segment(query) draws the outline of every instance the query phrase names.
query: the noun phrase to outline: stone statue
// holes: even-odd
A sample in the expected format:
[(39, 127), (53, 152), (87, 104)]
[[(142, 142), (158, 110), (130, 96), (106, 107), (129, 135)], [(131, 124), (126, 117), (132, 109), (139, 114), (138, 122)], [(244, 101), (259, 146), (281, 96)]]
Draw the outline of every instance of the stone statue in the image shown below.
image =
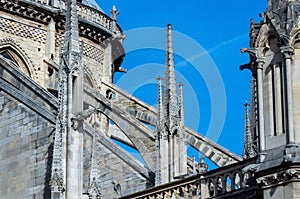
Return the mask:
[(116, 20), (117, 16), (119, 13), (117, 10), (115, 4), (112, 8), (112, 10), (110, 12), (110, 17), (114, 20)]

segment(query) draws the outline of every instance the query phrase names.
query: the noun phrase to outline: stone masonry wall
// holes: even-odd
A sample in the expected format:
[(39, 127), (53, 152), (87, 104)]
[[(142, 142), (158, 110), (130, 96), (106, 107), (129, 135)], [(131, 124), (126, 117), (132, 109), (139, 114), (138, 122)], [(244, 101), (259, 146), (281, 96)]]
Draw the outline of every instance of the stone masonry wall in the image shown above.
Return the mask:
[(103, 199), (107, 199), (116, 198), (120, 197), (115, 189), (117, 184), (119, 184), (121, 188), (121, 195), (127, 195), (134, 192), (146, 189), (149, 182), (139, 174), (121, 160), (114, 154), (112, 153), (103, 146), (99, 146), (99, 154), (101, 162), (100, 163), (100, 171), (101, 187), (101, 191), (103, 195)]
[(51, 147), (51, 137), (50, 135), (52, 130), (48, 122), (23, 104), (17, 101), (0, 90), (0, 198), (3, 199), (23, 198), (21, 199), (44, 198), (50, 198), (49, 193), (50, 190), (48, 185), (50, 177), (52, 150)]
[(28, 64), (30, 64), (29, 68), (32, 73), (32, 79), (39, 83), (43, 85), (44, 81), (45, 65), (44, 61), (43, 61), (45, 53), (45, 45), (47, 33), (47, 26), (42, 24), (25, 19), (16, 15), (10, 14), (4, 12), (0, 12), (0, 26), (1, 24), (0, 33), (1, 43), (6, 43), (11, 44), (16, 47), (19, 51), (19, 53), (22, 53)]

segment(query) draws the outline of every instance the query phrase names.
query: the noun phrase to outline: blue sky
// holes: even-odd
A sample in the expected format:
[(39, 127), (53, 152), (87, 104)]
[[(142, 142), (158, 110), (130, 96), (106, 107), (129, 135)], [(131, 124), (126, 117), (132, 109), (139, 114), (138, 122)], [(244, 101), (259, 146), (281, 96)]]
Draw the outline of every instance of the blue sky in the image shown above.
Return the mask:
[[(185, 116), (187, 125), (205, 135), (211, 130), (221, 129), (208, 136), (221, 145), (239, 155), (242, 155), (244, 126), (244, 103), (249, 99), (250, 71), (239, 71), (239, 65), (249, 63), (249, 56), (240, 53), (240, 48), (249, 46), (249, 24), (251, 17), (257, 22), (262, 19), (257, 15), (264, 11), (267, 5), (267, 1), (240, 0), (222, 1), (187, 0), (183, 1), (175, 0), (166, 0), (162, 1), (156, 0), (149, 1), (133, 0), (106, 0), (102, 1), (98, 0), (98, 4), (108, 15), (112, 5), (116, 5), (119, 12), (118, 21), (126, 36), (124, 43), (127, 53), (122, 67), (128, 69), (128, 74), (116, 74), (115, 82), (125, 89), (153, 106), (156, 102), (156, 90), (155, 79), (158, 73), (163, 76), (163, 66), (165, 62), (165, 53), (163, 49), (165, 45), (165, 28), (168, 23), (172, 24), (174, 31), (174, 51), (178, 52), (175, 56), (175, 62), (178, 81), (182, 81), (185, 85), (184, 90)], [(224, 126), (220, 115), (212, 118), (212, 114), (219, 114), (224, 116)], [(204, 68), (209, 75), (203, 74)], [(134, 80), (133, 76), (140, 77)], [(155, 47), (149, 50), (149, 46)], [(197, 61), (193, 62), (194, 57)]]

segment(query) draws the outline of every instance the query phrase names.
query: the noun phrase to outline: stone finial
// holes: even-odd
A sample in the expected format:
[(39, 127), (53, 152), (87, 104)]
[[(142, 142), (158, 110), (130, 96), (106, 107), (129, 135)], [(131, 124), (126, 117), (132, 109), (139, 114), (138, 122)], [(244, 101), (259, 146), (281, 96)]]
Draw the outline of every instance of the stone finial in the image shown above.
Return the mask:
[(165, 101), (166, 113), (169, 117), (170, 120), (171, 116), (176, 117), (178, 113), (177, 94), (176, 89), (175, 70), (173, 52), (172, 30), (172, 26), (169, 24), (167, 24), (167, 35), (166, 56), (166, 60), (165, 81), (165, 85), (164, 89), (165, 89), (164, 93)]
[(246, 159), (254, 157), (257, 153), (256, 154), (255, 148), (253, 144), (253, 138), (250, 129), (249, 109), (250, 105), (247, 101), (244, 105), (245, 107), (245, 124), (244, 141), (244, 151), (243, 158)]
[(117, 10), (116, 6), (114, 5), (111, 10), (110, 12), (110, 16), (113, 20), (117, 20), (117, 16), (119, 13)]
[(193, 156), (193, 173), (195, 174), (197, 171), (196, 167), (198, 166), (196, 165), (197, 163), (196, 162), (196, 158), (197, 157)]
[(199, 166), (199, 173), (204, 173), (208, 171), (208, 166), (205, 162), (203, 155), (200, 159)]

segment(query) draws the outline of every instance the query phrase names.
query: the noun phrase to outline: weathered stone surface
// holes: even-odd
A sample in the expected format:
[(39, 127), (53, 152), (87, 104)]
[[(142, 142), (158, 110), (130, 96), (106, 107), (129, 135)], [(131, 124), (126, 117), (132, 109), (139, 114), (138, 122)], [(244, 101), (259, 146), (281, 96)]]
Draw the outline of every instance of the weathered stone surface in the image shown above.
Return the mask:
[[(269, 0), (269, 7), (263, 15), (264, 21), (257, 23), (251, 22), (251, 49), (245, 50), (251, 53), (251, 63), (247, 65), (252, 71), (255, 82), (257, 77), (257, 67), (261, 72), (261, 84), (252, 87), (252, 132), (256, 137), (255, 144), (263, 143), (261, 151), (269, 154), (262, 154), (255, 160), (244, 160), (227, 150), (184, 126), (186, 142), (222, 168), (207, 173), (204, 162), (198, 164), (189, 159), (189, 170), (205, 172), (200, 174), (182, 180), (151, 189), (156, 192), (147, 196), (154, 198), (164, 197), (185, 198), (196, 197), (235, 198), (260, 196), (260, 187), (264, 190), (263, 197), (268, 198), (296, 198), (300, 195), (297, 190), (299, 178), (299, 151), (295, 145), (284, 145), (299, 143), (299, 76), (299, 45), (298, 22), (300, 7), (298, 1), (277, 1)], [(52, 159), (54, 131), (61, 124), (56, 121), (58, 105), (62, 102), (57, 99), (58, 71), (61, 63), (60, 49), (68, 47), (64, 38), (65, 12), (65, 1), (26, 1), (22, 0), (16, 1), (0, 1), (0, 53), (6, 57), (0, 56), (0, 198), (50, 198), (50, 180), (53, 163)], [(91, 109), (93, 113), (87, 116), (77, 117), (77, 113), (62, 116), (72, 116), (72, 129), (66, 133), (77, 133), (68, 140), (63, 140), (63, 146), (70, 144), (70, 148), (62, 150), (61, 157), (66, 162), (72, 162), (78, 165), (62, 165), (63, 170), (71, 171), (67, 182), (62, 182), (63, 189), (52, 195), (73, 197), (68, 192), (82, 189), (86, 197), (90, 192), (93, 180), (98, 181), (100, 194), (104, 198), (115, 198), (148, 188), (152, 183), (145, 173), (154, 171), (156, 163), (155, 133), (142, 122), (155, 126), (157, 122), (156, 110), (112, 84), (113, 73), (120, 70), (124, 50), (122, 44), (123, 35), (115, 20), (117, 13), (115, 7), (112, 13), (113, 19), (94, 9), (78, 4), (74, 10), (78, 11), (79, 24), (73, 24), (74, 28), (79, 29), (80, 37), (74, 42), (79, 44), (82, 54), (84, 69), (84, 86), (92, 89), (95, 93), (85, 93), (84, 109)], [(96, 133), (87, 133), (80, 128), (83, 120), (103, 136), (109, 135), (138, 149), (147, 165), (134, 165), (138, 162), (126, 154), (122, 148), (116, 147), (107, 136), (98, 142), (96, 156), (93, 141)], [(109, 132), (109, 120), (114, 120), (116, 125), (125, 133), (121, 136)], [(258, 121), (257, 109), (261, 101), (263, 105), (260, 114), (264, 121)], [(78, 167), (82, 163), (82, 180), (77, 183), (81, 176)], [(257, 88), (262, 88), (261, 96), (257, 96)], [(169, 100), (174, 104), (174, 92)], [(258, 127), (264, 124), (263, 133)], [(79, 149), (83, 150), (82, 157)], [(176, 107), (169, 111), (174, 112)]]
[(31, 110), (3, 92), (0, 92), (0, 98), (4, 99), (3, 105), (4, 109), (0, 112), (0, 135), (1, 139), (0, 150), (0, 174), (1, 184), (0, 188), (1, 198), (23, 198), (38, 197), (38, 196), (46, 198), (47, 193), (49, 194), (49, 188), (47, 185), (47, 175), (49, 171), (47, 166), (48, 162), (51, 157), (51, 153), (48, 153), (51, 148), (51, 140), (49, 136), (51, 133), (51, 127), (49, 122)]

